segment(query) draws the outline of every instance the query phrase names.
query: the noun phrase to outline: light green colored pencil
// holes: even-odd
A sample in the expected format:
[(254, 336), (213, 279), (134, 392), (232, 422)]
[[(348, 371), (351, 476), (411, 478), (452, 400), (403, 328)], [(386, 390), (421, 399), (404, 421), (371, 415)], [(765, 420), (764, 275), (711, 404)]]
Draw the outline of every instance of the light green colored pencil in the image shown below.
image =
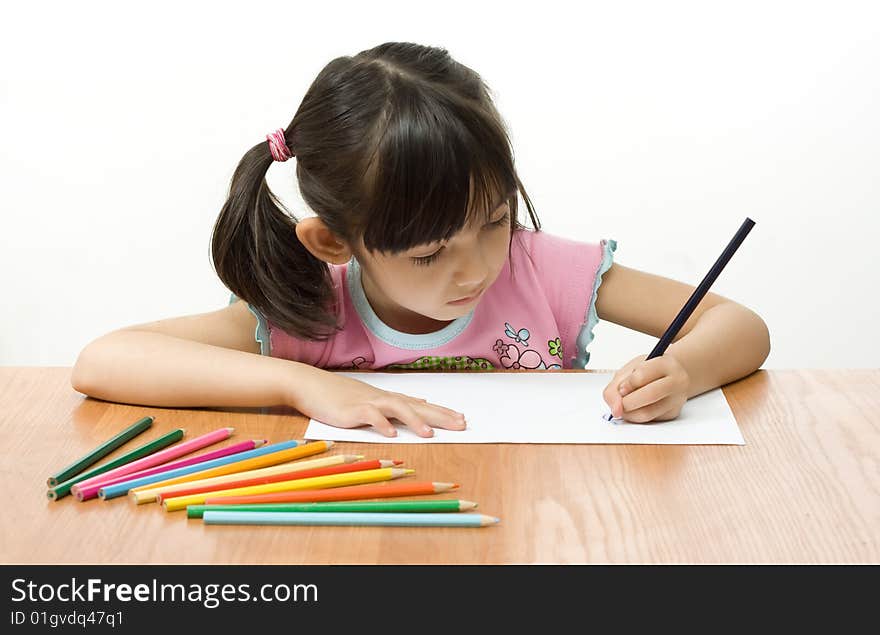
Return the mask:
[(362, 501), (344, 502), (282, 503), (224, 505), (187, 505), (187, 517), (192, 518), (202, 518), (205, 511), (250, 511), (259, 512), (263, 511), (284, 512), (373, 512), (418, 513), (430, 512), (435, 513), (448, 513), (468, 511), (477, 508), (477, 503), (463, 500), (442, 500), (408, 501), (397, 501), (389, 502), (385, 501), (367, 502)]

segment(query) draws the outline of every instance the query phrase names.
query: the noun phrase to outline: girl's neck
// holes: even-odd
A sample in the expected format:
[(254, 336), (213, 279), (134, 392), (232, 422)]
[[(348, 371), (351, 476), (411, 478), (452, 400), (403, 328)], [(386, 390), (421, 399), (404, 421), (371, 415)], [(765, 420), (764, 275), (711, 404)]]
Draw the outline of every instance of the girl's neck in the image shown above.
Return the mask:
[(400, 332), (410, 334), (424, 334), (436, 332), (448, 325), (452, 321), (440, 321), (409, 310), (394, 303), (378, 290), (361, 268), (361, 284), (366, 298), (377, 317), (388, 327)]

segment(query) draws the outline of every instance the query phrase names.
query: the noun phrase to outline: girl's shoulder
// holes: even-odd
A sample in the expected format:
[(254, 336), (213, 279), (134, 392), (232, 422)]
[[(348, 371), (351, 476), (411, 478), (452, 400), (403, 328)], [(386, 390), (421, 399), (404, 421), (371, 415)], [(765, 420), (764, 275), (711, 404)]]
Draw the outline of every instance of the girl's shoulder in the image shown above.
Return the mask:
[(514, 268), (522, 262), (524, 266), (529, 266), (552, 281), (563, 273), (567, 279), (579, 274), (586, 276), (597, 273), (603, 261), (610, 261), (617, 244), (616, 241), (602, 239), (594, 242), (577, 240), (539, 230), (526, 229), (514, 231), (511, 248), (511, 258)]

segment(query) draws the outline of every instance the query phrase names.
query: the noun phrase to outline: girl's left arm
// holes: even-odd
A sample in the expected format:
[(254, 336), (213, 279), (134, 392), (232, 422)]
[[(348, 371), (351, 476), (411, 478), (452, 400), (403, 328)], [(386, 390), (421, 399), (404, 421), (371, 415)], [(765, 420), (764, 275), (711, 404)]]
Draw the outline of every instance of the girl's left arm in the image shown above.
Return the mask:
[[(645, 354), (633, 359), (617, 372), (603, 394), (614, 415), (633, 422), (661, 421), (676, 418), (687, 399), (745, 376), (758, 369), (768, 356), (770, 349), (769, 331), (764, 321), (750, 309), (717, 294), (707, 293), (663, 355), (648, 361)], [(596, 307), (599, 318), (660, 338), (695, 289), (691, 285), (614, 264), (603, 276), (598, 293)]]

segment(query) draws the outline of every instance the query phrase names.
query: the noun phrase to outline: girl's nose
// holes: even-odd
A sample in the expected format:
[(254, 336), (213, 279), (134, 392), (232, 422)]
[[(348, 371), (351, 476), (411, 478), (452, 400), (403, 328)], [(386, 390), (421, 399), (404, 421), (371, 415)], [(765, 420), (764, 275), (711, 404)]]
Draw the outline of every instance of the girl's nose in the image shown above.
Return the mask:
[(466, 289), (478, 289), (483, 285), (489, 273), (489, 268), (481, 249), (475, 248), (460, 259), (454, 278), (455, 283), (459, 288)]

